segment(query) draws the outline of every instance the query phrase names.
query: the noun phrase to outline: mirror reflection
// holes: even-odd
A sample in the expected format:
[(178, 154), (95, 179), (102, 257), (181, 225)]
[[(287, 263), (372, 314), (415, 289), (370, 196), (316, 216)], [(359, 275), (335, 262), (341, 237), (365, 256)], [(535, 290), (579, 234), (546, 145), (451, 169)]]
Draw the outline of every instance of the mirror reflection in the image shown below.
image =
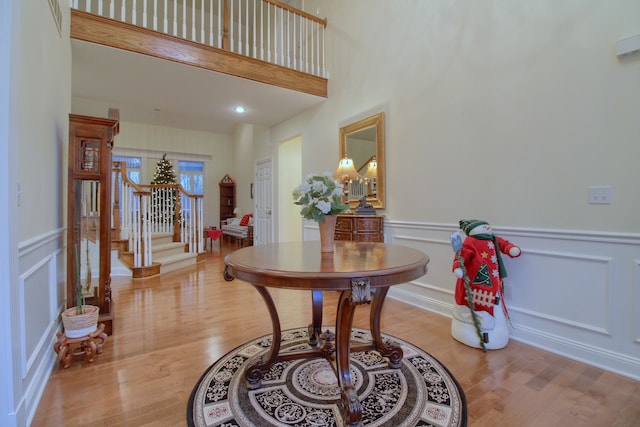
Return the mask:
[(345, 176), (345, 194), (351, 207), (356, 206), (363, 197), (376, 209), (384, 209), (385, 205), (384, 176), (384, 112), (375, 115), (340, 128), (340, 144), (341, 164), (346, 163), (346, 160), (350, 159), (357, 175), (351, 174)]

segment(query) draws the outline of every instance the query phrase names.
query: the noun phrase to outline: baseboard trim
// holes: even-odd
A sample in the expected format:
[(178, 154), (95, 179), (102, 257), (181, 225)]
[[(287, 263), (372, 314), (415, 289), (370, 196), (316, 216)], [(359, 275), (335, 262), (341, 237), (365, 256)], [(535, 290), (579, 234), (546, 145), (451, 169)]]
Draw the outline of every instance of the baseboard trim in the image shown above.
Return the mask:
[(521, 325), (514, 325), (510, 337), (511, 339), (575, 360), (640, 381), (640, 358), (633, 358), (620, 353), (593, 346), (574, 340), (548, 333)]

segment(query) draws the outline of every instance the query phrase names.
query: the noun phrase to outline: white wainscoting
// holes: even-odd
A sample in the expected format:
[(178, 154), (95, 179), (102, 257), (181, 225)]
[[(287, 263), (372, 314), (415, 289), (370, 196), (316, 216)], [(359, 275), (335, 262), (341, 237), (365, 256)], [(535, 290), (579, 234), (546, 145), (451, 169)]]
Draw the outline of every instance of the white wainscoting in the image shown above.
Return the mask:
[(28, 241), (20, 243), (18, 249), (19, 276), (18, 283), (19, 302), (17, 324), (12, 326), (14, 343), (19, 347), (18, 360), (21, 376), (13, 380), (18, 381), (21, 394), (17, 399), (20, 403), (17, 409), (18, 419), (31, 420), (35, 412), (41, 395), (56, 361), (52, 346), (56, 338), (55, 334), (60, 326), (59, 315), (65, 301), (66, 278), (65, 273), (66, 255), (64, 251), (64, 229), (59, 229), (33, 238)]
[[(508, 276), (505, 280), (505, 300), (512, 322), (511, 338), (559, 354), (636, 379), (640, 380), (640, 234), (613, 233), (566, 230), (503, 228), (492, 225), (495, 233), (521, 247), (522, 255), (514, 260), (504, 256)], [(451, 271), (453, 256), (449, 235), (458, 229), (456, 224), (442, 224), (390, 221), (385, 221), (385, 242), (409, 246), (424, 251), (430, 258), (427, 275), (409, 284), (392, 287), (388, 296), (450, 317), (455, 283), (455, 278)]]

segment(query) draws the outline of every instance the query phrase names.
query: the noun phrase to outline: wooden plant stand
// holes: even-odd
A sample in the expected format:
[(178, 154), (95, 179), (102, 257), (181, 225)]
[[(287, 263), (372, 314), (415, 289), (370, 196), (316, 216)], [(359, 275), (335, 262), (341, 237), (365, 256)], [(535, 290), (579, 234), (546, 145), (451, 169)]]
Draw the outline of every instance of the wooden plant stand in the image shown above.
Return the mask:
[(69, 338), (62, 332), (57, 333), (58, 340), (54, 344), (54, 351), (58, 356), (60, 363), (63, 368), (69, 368), (73, 356), (85, 356), (85, 360), (90, 363), (93, 362), (95, 355), (102, 353), (102, 348), (108, 338), (104, 332), (105, 324), (100, 324), (96, 330), (89, 335), (77, 338)]

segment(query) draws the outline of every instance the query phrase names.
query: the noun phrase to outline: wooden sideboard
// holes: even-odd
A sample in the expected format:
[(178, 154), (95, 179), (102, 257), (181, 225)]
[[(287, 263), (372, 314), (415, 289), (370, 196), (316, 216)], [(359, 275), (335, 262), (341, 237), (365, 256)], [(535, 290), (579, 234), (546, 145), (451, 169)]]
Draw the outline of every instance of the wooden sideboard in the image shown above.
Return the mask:
[(374, 242), (384, 242), (384, 216), (380, 215), (352, 215), (346, 214), (344, 215), (338, 215), (336, 223), (334, 238), (335, 240), (346, 241)]

